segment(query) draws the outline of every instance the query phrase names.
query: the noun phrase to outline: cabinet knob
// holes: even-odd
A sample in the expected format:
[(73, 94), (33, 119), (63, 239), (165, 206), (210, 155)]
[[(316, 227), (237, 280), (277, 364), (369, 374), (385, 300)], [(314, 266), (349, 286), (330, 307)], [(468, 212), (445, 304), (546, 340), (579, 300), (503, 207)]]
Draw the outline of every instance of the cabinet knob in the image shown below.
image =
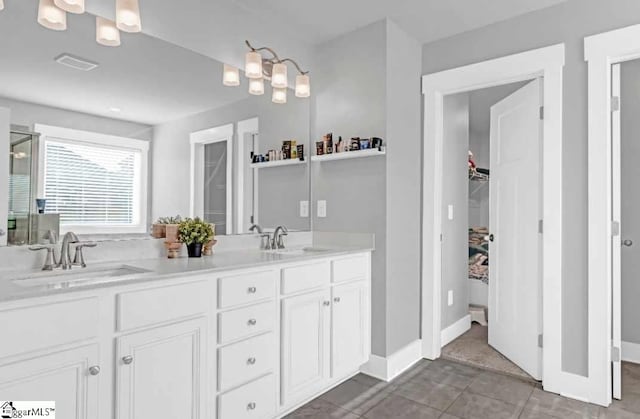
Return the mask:
[(623, 241), (622, 244), (627, 247), (631, 247), (633, 245), (633, 241), (629, 239), (627, 239)]
[(330, 306), (331, 302), (330, 304), (330, 301), (324, 301), (323, 304), (325, 306)]
[(122, 362), (126, 365), (128, 365), (132, 363), (133, 361), (133, 357), (131, 356), (125, 356), (122, 358)]
[(91, 366), (89, 369), (89, 371), (90, 375), (95, 376), (99, 374), (101, 370), (99, 366)]
[(255, 410), (256, 408), (256, 403), (254, 402), (250, 402), (247, 406), (247, 410)]
[(257, 320), (255, 319), (249, 319), (248, 321), (248, 325), (253, 326), (255, 326), (257, 324)]
[(248, 293), (253, 294), (255, 294), (257, 292), (257, 288), (252, 286), (248, 288)]
[(334, 300), (334, 302), (339, 303), (341, 301), (340, 297), (335, 297)]
[(256, 362), (256, 358), (252, 357), (247, 360), (247, 364), (252, 365), (254, 365)]

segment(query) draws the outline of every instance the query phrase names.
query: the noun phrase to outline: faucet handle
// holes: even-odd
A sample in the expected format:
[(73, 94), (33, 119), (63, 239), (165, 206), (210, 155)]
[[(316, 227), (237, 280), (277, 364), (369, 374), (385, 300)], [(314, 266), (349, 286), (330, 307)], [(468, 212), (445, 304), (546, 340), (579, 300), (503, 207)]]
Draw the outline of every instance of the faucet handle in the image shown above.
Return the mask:
[(82, 268), (86, 268), (86, 264), (83, 255), (82, 249), (85, 247), (96, 247), (98, 243), (92, 242), (78, 242), (74, 244), (76, 248), (73, 263), (73, 265), (81, 266)]
[(55, 245), (51, 244), (45, 244), (43, 245), (38, 245), (30, 246), (28, 249), (32, 251), (47, 250), (47, 255), (46, 255), (42, 270), (48, 271), (52, 270), (57, 266), (55, 254)]

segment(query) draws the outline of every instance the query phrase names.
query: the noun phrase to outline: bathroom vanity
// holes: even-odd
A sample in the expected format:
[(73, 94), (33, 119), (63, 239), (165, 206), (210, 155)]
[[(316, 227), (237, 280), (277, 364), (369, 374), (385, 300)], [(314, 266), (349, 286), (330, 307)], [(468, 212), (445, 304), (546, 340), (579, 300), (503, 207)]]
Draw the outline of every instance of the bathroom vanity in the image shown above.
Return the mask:
[(2, 281), (0, 316), (3, 333), (0, 349), (0, 393), (4, 400), (55, 400), (58, 416), (67, 419), (102, 418), (134, 419), (177, 418), (216, 418), (221, 419), (278, 418), (357, 373), (370, 355), (370, 307), (371, 249), (353, 247), (348, 249), (312, 249), (277, 252), (231, 251), (200, 260), (178, 259), (150, 259), (125, 265), (136, 271), (111, 282), (98, 277), (82, 282), (80, 273), (73, 272), (78, 281), (20, 285), (17, 281)]

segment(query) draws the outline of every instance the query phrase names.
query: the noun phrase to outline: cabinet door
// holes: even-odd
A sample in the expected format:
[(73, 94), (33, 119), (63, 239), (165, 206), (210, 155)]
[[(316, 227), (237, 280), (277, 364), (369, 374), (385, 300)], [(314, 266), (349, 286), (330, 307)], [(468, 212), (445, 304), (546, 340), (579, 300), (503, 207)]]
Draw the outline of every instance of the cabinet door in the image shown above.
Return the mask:
[(287, 405), (312, 395), (319, 390), (329, 379), (330, 325), (330, 291), (327, 289), (282, 300), (282, 343), (281, 404)]
[(80, 419), (93, 419), (98, 417), (98, 379), (107, 372), (100, 373), (98, 362), (98, 345), (89, 345), (73, 349), (53, 353), (6, 365), (0, 366), (0, 394), (4, 400), (27, 401), (56, 401), (56, 415), (61, 418)]
[(354, 372), (368, 360), (369, 344), (369, 313), (368, 288), (366, 282), (362, 281), (333, 287), (332, 295), (332, 333), (331, 370), (332, 378), (340, 378)]
[(207, 322), (205, 317), (122, 336), (118, 339), (116, 364), (117, 374), (117, 410), (119, 419), (193, 418), (206, 418), (206, 339)]

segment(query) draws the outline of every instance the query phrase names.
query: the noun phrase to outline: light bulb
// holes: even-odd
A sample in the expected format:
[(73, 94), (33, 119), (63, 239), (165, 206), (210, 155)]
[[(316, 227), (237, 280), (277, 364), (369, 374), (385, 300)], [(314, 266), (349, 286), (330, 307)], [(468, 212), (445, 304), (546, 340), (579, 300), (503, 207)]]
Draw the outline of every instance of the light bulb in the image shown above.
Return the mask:
[(273, 88), (272, 97), (272, 102), (278, 104), (283, 104), (287, 103), (287, 89), (285, 88)]
[(249, 93), (253, 95), (263, 95), (264, 93), (264, 79), (260, 78), (261, 79), (250, 79), (249, 82)]
[(226, 86), (230, 86), (234, 87), (240, 84), (239, 70), (235, 67), (224, 63), (223, 76), (223, 84)]
[(117, 28), (123, 31), (132, 33), (141, 32), (141, 21), (138, 0), (116, 0), (116, 22)]
[(67, 29), (67, 19), (66, 12), (55, 6), (53, 0), (40, 0), (38, 10), (38, 15), (37, 20), (40, 25), (51, 30), (62, 31)]
[(59, 8), (67, 12), (77, 14), (81, 14), (85, 12), (85, 0), (54, 0), (54, 4)]
[(305, 98), (310, 97), (310, 79), (308, 75), (296, 75), (296, 80), (295, 93), (296, 97)]
[(263, 77), (262, 61), (262, 57), (259, 52), (251, 51), (246, 54), (245, 61), (245, 74), (247, 78), (254, 79), (258, 79)]
[(96, 19), (96, 41), (100, 44), (106, 46), (119, 46), (121, 43), (120, 32), (113, 21), (97, 16)]
[(271, 85), (275, 88), (284, 88), (288, 87), (287, 70), (287, 66), (283, 63), (278, 63), (273, 65), (272, 76), (272, 81)]

